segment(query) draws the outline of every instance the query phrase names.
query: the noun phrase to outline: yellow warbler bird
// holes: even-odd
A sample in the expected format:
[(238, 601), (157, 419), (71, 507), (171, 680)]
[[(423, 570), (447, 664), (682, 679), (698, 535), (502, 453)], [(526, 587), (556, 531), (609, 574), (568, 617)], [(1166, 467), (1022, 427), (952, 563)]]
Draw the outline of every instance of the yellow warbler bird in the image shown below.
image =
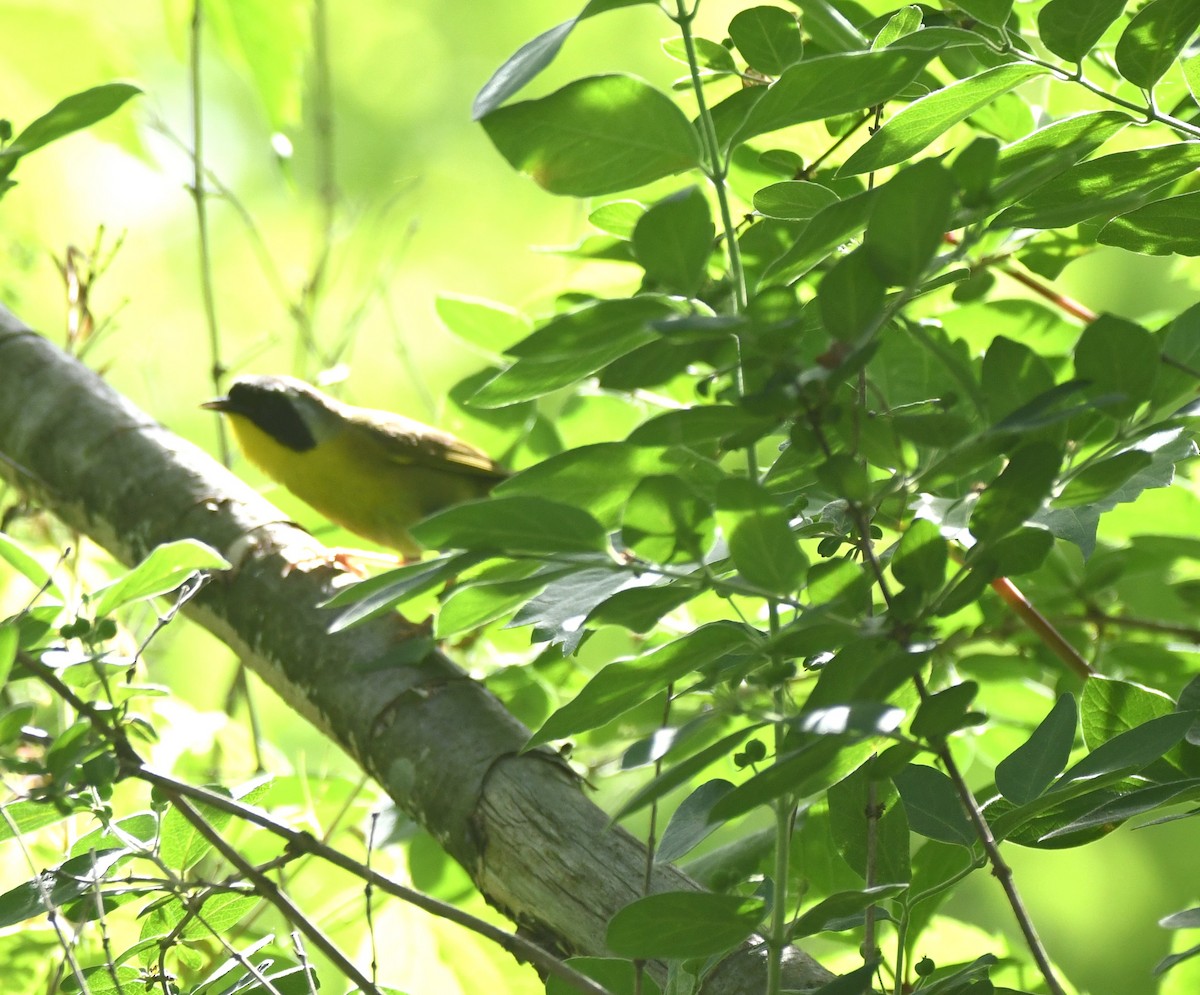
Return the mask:
[(448, 433), (394, 413), (345, 404), (290, 376), (244, 376), (233, 381), (226, 395), (203, 403), (203, 407), (223, 413), (229, 420), (236, 439), (250, 461), (328, 519), (369, 540), (401, 552), (406, 559), (416, 559), (422, 550), (407, 531), (416, 521), (447, 506), (484, 496), (509, 474), (482, 451)]

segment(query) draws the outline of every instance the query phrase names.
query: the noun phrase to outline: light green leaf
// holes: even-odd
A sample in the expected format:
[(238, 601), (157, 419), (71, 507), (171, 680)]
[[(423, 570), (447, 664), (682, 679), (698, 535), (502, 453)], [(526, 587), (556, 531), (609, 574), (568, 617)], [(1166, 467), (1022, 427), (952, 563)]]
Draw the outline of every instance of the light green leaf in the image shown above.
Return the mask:
[(649, 281), (663, 290), (691, 297), (695, 296), (707, 275), (708, 262), (712, 253), (715, 229), (707, 199), (697, 187), (690, 187), (650, 207), (636, 223), (632, 238), (635, 257), (644, 270)]
[(799, 23), (795, 16), (776, 6), (759, 6), (739, 11), (729, 23), (728, 32), (735, 46), (752, 69), (769, 76), (777, 76), (790, 66), (800, 61), (803, 54), (803, 43)]
[(468, 343), (495, 354), (501, 354), (531, 333), (530, 319), (516, 310), (491, 301), (459, 295), (441, 294), (435, 300), (435, 309), (438, 316), (449, 330)]
[(977, 75), (957, 82), (918, 99), (904, 108), (886, 123), (862, 146), (852, 154), (839, 170), (839, 176), (852, 175), (875, 170), (904, 161), (921, 151), (952, 127), (999, 96), (1026, 81), (1050, 71), (1042, 67), (1025, 63), (1018, 63), (995, 67)]
[(480, 550), (514, 553), (546, 554), (603, 551), (608, 543), (602, 525), (586, 512), (574, 507), (534, 496), (498, 496), (493, 498), (456, 505), (427, 518), (411, 530), (414, 537), (426, 548)]
[(1200, 23), (1200, 5), (1193, 0), (1151, 0), (1137, 11), (1117, 42), (1115, 53), (1116, 67), (1123, 77), (1142, 89), (1150, 90), (1166, 72), (1191, 39)]
[(191, 576), (201, 570), (221, 570), (230, 568), (231, 564), (210, 547), (196, 540), (184, 539), (158, 546), (132, 570), (94, 594), (91, 606), (96, 618), (104, 617), (122, 606), (167, 594), (179, 587)]
[(1062, 228), (1099, 215), (1112, 216), (1130, 210), (1147, 199), (1155, 189), (1193, 172), (1200, 166), (1200, 142), (1185, 142), (1115, 153), (1075, 165), (999, 215), (993, 222), (994, 226), (1045, 228)]
[(1142, 254), (1165, 255), (1175, 253), (1185, 256), (1200, 256), (1200, 192), (1193, 192), (1156, 201), (1117, 217), (1104, 226), (1096, 238), (1099, 242)]
[(1043, 42), (1051, 52), (1071, 62), (1079, 63), (1089, 53), (1106, 30), (1123, 12), (1127, 0), (1050, 0), (1039, 13), (1037, 19), (1039, 34)]
[(871, 47), (875, 50), (886, 47), (899, 39), (903, 38), (918, 30), (922, 26), (923, 12), (919, 6), (911, 5), (899, 9), (889, 19), (873, 40)]
[(789, 220), (808, 220), (820, 210), (840, 200), (836, 194), (828, 188), (819, 184), (805, 181), (784, 181), (764, 186), (754, 193), (754, 208), (765, 216)]
[(705, 892), (680, 891), (658, 893), (636, 900), (623, 908), (609, 922), (605, 943), (614, 953), (634, 959), (703, 957), (726, 951), (746, 939), (758, 925), (764, 912), (764, 905), (759, 899)]
[(638, 78), (615, 74), (578, 79), (548, 96), (493, 109), (480, 119), (490, 139), (509, 163), (551, 193), (572, 196), (593, 196), (634, 188), (700, 165), (700, 144), (690, 121), (670, 98)]
[(773, 496), (758, 484), (743, 478), (729, 478), (718, 485), (716, 495), (717, 519), (729, 548), (730, 554), (742, 577), (749, 583), (773, 593), (787, 594), (797, 590), (808, 563), (789, 525), (787, 514)]

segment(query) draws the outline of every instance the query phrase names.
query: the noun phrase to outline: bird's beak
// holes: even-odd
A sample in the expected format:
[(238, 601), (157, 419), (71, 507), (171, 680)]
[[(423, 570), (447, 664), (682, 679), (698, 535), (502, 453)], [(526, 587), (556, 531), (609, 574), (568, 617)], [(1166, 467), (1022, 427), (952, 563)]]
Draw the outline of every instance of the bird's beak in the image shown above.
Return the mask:
[(227, 396), (221, 396), (201, 403), (200, 408), (222, 412), (231, 410), (230, 398)]

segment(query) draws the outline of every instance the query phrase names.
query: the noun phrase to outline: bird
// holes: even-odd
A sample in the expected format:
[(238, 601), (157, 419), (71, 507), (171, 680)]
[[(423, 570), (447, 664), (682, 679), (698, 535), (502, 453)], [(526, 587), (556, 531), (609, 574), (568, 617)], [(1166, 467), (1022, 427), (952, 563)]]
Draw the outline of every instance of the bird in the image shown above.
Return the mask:
[(419, 520), (448, 506), (483, 497), (510, 474), (486, 453), (451, 434), (396, 413), (346, 404), (293, 377), (276, 375), (248, 375), (235, 378), (224, 395), (205, 402), (200, 406), (226, 415), (241, 450), (254, 465), (329, 520), (370, 541), (401, 553), (406, 563), (420, 558), (422, 550), (408, 529)]

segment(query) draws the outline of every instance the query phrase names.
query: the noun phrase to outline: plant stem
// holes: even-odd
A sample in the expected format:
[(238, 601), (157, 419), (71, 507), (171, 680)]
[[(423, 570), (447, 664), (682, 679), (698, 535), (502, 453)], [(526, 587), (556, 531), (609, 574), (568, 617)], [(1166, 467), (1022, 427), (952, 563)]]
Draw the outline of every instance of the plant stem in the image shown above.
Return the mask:
[(729, 262), (729, 269), (734, 291), (734, 313), (744, 311), (748, 301), (745, 275), (730, 206), (727, 187), (728, 163), (720, 148), (712, 118), (704, 95), (692, 28), (692, 24), (698, 8), (698, 3), (688, 12), (684, 0), (676, 0), (676, 14), (671, 18), (680, 28), (687, 57), (693, 91), (697, 102), (698, 122), (708, 164), (707, 174), (716, 194)]

